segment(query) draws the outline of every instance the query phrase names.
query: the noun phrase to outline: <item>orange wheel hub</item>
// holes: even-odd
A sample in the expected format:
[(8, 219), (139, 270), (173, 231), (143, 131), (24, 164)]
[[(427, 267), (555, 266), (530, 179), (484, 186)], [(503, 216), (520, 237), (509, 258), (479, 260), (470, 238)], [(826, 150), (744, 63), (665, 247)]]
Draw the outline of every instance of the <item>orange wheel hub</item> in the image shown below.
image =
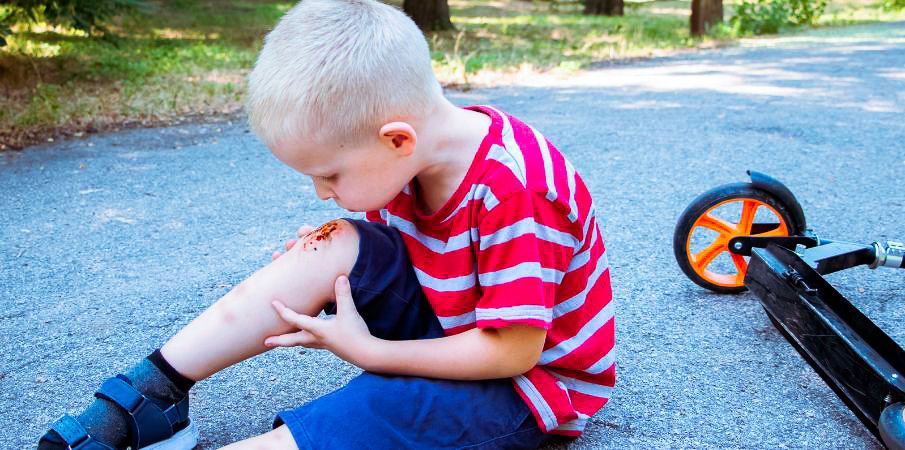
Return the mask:
[[(782, 216), (776, 209), (760, 200), (749, 198), (734, 198), (716, 204), (699, 217), (692, 226), (686, 240), (686, 252), (691, 266), (698, 275), (710, 283), (725, 287), (742, 287), (748, 263), (746, 257), (732, 253), (728, 251), (728, 244), (731, 239), (740, 236), (755, 236), (759, 237), (776, 236), (789, 236), (788, 227)], [(756, 214), (759, 208), (765, 208), (771, 212), (779, 222), (776, 227), (768, 231), (757, 234), (751, 234)], [(705, 228), (717, 234), (716, 238), (702, 250), (692, 253), (691, 246), (692, 236), (699, 227)], [(716, 209), (732, 203), (741, 203), (741, 211), (739, 219), (735, 222), (715, 216), (713, 213)], [(712, 262), (723, 252), (729, 252), (736, 273), (721, 272), (709, 269)]]

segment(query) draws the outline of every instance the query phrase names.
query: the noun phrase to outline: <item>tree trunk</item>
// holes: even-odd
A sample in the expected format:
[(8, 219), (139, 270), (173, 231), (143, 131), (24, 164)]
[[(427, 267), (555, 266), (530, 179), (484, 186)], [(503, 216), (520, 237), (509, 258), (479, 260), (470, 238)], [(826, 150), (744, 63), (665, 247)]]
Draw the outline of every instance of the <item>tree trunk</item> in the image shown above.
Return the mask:
[(624, 16), (624, 0), (584, 0), (585, 8), (583, 13), (586, 15)]
[(404, 0), (403, 5), (403, 10), (415, 23), (422, 31), (431, 31), (448, 30), (455, 29), (450, 19), (449, 7), (447, 0)]
[(692, 0), (692, 11), (690, 21), (691, 36), (699, 36), (704, 34), (712, 26), (723, 21), (723, 9), (722, 0)]

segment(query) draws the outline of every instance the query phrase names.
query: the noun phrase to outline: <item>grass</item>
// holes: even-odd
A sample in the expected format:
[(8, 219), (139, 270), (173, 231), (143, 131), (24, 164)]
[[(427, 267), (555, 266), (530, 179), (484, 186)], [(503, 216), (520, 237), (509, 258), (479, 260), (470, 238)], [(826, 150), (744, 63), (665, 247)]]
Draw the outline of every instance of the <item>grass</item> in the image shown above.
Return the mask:
[(457, 31), (432, 34), (430, 40), (435, 69), (439, 77), (447, 83), (468, 85), (515, 72), (552, 70), (568, 72), (584, 68), (596, 61), (624, 57), (650, 55), (660, 51), (692, 47), (705, 41), (690, 38), (687, 28), (687, 17), (683, 11), (659, 13), (650, 5), (640, 4), (629, 9), (624, 17), (583, 16), (576, 11), (509, 11), (505, 14), (488, 15), (480, 9), (476, 15), (467, 15), (472, 9), (461, 8), (456, 2), (451, 2)]
[(176, 0), (152, 4), (148, 11), (118, 18), (110, 27), (116, 36), (115, 41), (87, 37), (73, 30), (42, 26), (18, 27), (8, 46), (0, 51), (0, 128), (0, 147), (18, 147), (59, 134), (73, 134), (130, 125), (151, 125), (177, 122), (188, 117), (230, 114), (240, 109), (246, 71), (252, 66), (263, 35), (292, 4), (286, 2)]
[[(167, 124), (200, 117), (224, 117), (240, 111), (245, 77), (253, 63), (264, 35), (293, 3), (268, 0), (157, 0), (147, 10), (114, 19), (110, 27), (117, 38), (113, 41), (89, 37), (77, 31), (43, 25), (17, 26), (7, 46), (0, 51), (0, 148), (17, 148), (54, 137), (128, 126)], [(682, 49), (709, 45), (738, 37), (725, 29), (713, 37), (691, 38), (687, 32), (690, 1), (676, 0), (657, 1), (643, 0), (627, 1), (625, 17), (593, 17), (580, 15), (581, 4), (573, 0), (546, 1), (504, 0), (449, 0), (456, 31), (429, 34), (434, 68), (443, 84), (464, 87), (501, 82), (526, 72), (555, 72), (568, 74), (602, 60), (650, 55)], [(828, 8), (818, 26), (832, 26), (905, 19), (905, 14), (884, 13), (870, 0), (838, 0)], [(726, 18), (732, 15), (732, 0), (726, 0)]]
[(901, 21), (905, 20), (905, 10), (897, 11), (886, 11), (879, 7), (875, 0), (850, 0), (841, 2), (830, 2), (827, 7), (823, 15), (819, 18), (817, 27), (833, 27), (863, 24), (867, 23)]

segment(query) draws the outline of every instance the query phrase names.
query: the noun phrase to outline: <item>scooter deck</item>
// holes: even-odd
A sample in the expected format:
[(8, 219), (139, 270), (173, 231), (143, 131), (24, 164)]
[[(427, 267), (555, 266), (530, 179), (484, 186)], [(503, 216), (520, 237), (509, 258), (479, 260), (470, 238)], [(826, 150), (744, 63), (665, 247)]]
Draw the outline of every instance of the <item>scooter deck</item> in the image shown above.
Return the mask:
[(772, 243), (766, 248), (753, 248), (744, 284), (757, 296), (776, 327), (864, 424), (879, 440), (878, 422), (883, 409), (891, 404), (905, 401), (905, 351), (853, 305), (797, 254)]

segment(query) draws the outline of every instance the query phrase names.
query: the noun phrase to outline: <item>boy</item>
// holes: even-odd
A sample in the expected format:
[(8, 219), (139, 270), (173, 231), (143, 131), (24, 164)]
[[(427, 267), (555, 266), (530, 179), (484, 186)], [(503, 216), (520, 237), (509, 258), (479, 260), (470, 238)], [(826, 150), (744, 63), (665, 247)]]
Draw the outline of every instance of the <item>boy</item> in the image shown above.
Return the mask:
[[(104, 382), (87, 410), (76, 418), (64, 415), (40, 441), (39, 448), (192, 448), (198, 439), (195, 424), (188, 419), (188, 391), (193, 384), (229, 366), (274, 347), (299, 345), (326, 349), (366, 371), (343, 388), (300, 407), (278, 413), (271, 432), (234, 444), (228, 448), (535, 448), (556, 435), (579, 436), (589, 418), (607, 402), (615, 380), (613, 312), (605, 248), (588, 191), (570, 163), (536, 130), (490, 106), (458, 108), (445, 99), (433, 74), (427, 44), (415, 25), (397, 9), (371, 0), (305, 0), (288, 12), (267, 38), (249, 82), (248, 107), (251, 126), (279, 160), (313, 179), (318, 196), (351, 211), (367, 212), (367, 221), (344, 219), (300, 231), (300, 239), (202, 313), (157, 350), (124, 373)], [(322, 309), (336, 315), (331, 321), (315, 318)]]

